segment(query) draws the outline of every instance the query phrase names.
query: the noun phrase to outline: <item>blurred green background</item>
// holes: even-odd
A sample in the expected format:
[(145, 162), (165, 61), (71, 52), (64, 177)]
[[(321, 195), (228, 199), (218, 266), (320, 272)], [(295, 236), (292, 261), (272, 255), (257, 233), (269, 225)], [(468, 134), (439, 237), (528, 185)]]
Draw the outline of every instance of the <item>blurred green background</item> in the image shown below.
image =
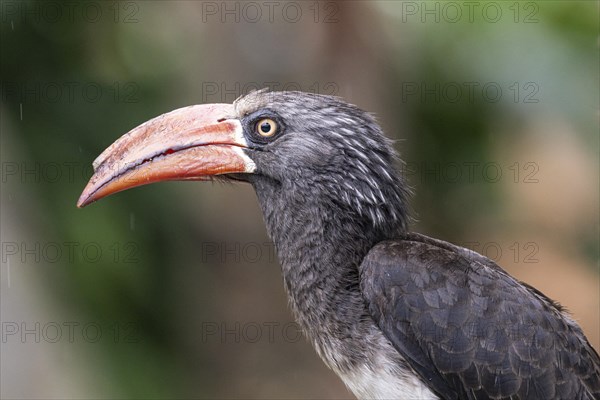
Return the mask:
[(190, 104), (230, 101), (254, 88), (291, 89), (337, 95), (375, 114), (406, 162), (404, 172), (413, 189), (414, 230), (457, 243), (488, 255), (519, 279), (526, 281), (569, 308), (596, 348), (600, 346), (598, 244), (599, 127), (598, 2), (588, 1), (516, 2), (359, 1), (285, 2), (109, 1), (71, 2), (1, 1), (1, 316), (2, 326), (0, 395), (4, 398), (289, 398), (353, 398), (334, 374), (328, 370), (297, 331), (287, 307), (275, 254), (267, 237), (253, 191), (249, 186), (202, 183), (162, 183), (125, 192), (79, 211), (74, 204), (91, 174), (91, 163), (102, 150), (129, 129), (161, 113)]

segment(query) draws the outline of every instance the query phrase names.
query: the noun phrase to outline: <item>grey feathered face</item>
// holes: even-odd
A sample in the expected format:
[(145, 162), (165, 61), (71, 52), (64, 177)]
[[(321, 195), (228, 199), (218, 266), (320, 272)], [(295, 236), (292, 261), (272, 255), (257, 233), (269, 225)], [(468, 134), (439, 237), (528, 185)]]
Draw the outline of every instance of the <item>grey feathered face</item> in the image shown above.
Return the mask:
[[(328, 209), (338, 208), (345, 215), (351, 214), (366, 226), (383, 227), (387, 230), (399, 227), (406, 228), (407, 213), (406, 206), (407, 190), (395, 168), (397, 158), (390, 141), (386, 139), (373, 118), (367, 113), (334, 97), (298, 92), (267, 92), (263, 90), (251, 93), (238, 99), (234, 104), (210, 104), (185, 107), (157, 117), (131, 130), (106, 149), (94, 162), (95, 172), (78, 201), (79, 208), (121, 190), (164, 180), (207, 180), (216, 176), (247, 181), (262, 187), (264, 192), (283, 189), (289, 201), (311, 198), (317, 200)], [(270, 193), (258, 193), (264, 197)]]
[(234, 107), (241, 122), (249, 148), (243, 150), (256, 164), (255, 179), (265, 177), (280, 183), (288, 190), (296, 191), (300, 195), (318, 196), (351, 208), (360, 215), (368, 217), (374, 225), (401, 221), (404, 226), (407, 212), (406, 204), (408, 192), (396, 168), (399, 161), (390, 141), (384, 135), (371, 115), (334, 97), (297, 92), (268, 92), (260, 91), (251, 93), (235, 102)]

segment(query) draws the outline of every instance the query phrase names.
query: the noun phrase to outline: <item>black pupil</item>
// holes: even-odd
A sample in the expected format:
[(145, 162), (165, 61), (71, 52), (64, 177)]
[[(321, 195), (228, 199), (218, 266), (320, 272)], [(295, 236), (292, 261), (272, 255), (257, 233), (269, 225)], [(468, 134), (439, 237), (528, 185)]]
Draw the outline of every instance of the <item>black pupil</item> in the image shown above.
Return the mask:
[(268, 122), (262, 122), (260, 126), (260, 130), (264, 133), (269, 133), (271, 130), (271, 124)]

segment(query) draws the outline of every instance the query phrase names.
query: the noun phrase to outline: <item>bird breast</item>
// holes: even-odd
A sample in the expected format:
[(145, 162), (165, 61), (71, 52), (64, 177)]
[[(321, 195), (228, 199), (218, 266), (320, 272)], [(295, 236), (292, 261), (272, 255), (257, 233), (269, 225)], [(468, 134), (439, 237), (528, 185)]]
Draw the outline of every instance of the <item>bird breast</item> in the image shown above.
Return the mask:
[(336, 371), (350, 391), (359, 399), (392, 399), (415, 400), (439, 400), (439, 397), (435, 395), (411, 369), (402, 367), (396, 360), (387, 355), (397, 353), (382, 335), (382, 339), (388, 348), (379, 349), (369, 364), (359, 365), (345, 372)]

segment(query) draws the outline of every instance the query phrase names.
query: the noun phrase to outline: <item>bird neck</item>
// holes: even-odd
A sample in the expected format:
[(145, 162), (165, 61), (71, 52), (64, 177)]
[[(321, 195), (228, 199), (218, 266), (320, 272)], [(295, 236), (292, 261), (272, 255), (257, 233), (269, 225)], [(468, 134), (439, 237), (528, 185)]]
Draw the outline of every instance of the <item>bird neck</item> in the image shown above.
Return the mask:
[[(328, 358), (325, 354), (335, 341), (359, 336), (365, 320), (369, 320), (360, 289), (358, 266), (374, 244), (393, 235), (387, 230), (375, 229), (368, 220), (361, 220), (354, 214), (334, 203), (312, 193), (303, 193), (273, 182), (260, 181), (254, 184), (263, 213), (269, 235), (274, 242), (281, 265), (283, 278), (292, 310), (298, 322), (323, 358)], [(400, 224), (396, 232), (403, 230)]]

